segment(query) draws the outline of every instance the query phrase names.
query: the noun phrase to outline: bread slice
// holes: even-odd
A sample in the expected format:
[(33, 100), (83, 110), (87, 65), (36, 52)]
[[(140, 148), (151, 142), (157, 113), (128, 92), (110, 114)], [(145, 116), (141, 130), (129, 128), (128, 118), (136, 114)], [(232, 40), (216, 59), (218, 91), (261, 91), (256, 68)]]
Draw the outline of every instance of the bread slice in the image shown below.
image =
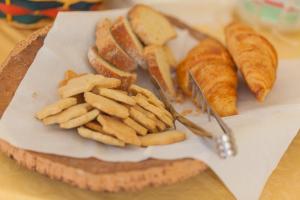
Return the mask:
[(111, 33), (116, 41), (125, 52), (139, 65), (145, 67), (146, 65), (145, 59), (143, 57), (143, 47), (141, 43), (133, 32), (128, 21), (125, 17), (121, 16), (114, 23), (111, 28)]
[(142, 41), (144, 44), (149, 45), (155, 44), (158, 45), (162, 45), (171, 39), (176, 37), (176, 33), (175, 29), (168, 20), (162, 14), (150, 7), (142, 4), (137, 4), (129, 11), (128, 15), (129, 21), (133, 30)]
[(111, 77), (120, 79), (121, 81), (121, 89), (127, 90), (130, 86), (132, 84), (136, 82), (137, 76), (135, 73), (126, 72), (119, 69), (115, 67), (107, 62), (102, 58), (98, 55), (96, 47), (93, 47), (89, 49), (88, 54), (88, 58), (89, 62), (94, 69), (95, 69), (97, 73), (101, 74), (107, 77)]
[(174, 97), (175, 95), (175, 91), (173, 83), (171, 76), (170, 66), (164, 50), (163, 46), (157, 45), (151, 45), (144, 48), (144, 55), (147, 62), (149, 73), (156, 78), (159, 82), (162, 88), (170, 95)]
[(176, 69), (177, 65), (177, 61), (170, 47), (169, 47), (165, 45), (163, 47), (165, 53), (166, 59), (167, 57), (168, 62), (171, 67), (172, 68)]
[(118, 68), (124, 71), (132, 71), (137, 68), (137, 63), (121, 48), (115, 40), (111, 33), (110, 29), (112, 25), (111, 21), (108, 19), (103, 19), (105, 20), (101, 21), (97, 24), (96, 33), (96, 45), (98, 50), (98, 54), (104, 59)]

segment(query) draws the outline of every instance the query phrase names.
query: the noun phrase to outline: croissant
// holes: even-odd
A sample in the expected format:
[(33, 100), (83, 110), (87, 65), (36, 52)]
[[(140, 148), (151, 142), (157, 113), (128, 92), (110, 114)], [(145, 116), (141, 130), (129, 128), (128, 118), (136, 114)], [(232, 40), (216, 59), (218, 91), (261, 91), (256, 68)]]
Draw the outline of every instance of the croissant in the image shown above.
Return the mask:
[(233, 58), (235, 63), (240, 71), (247, 84), (250, 89), (254, 94), (256, 96), (257, 100), (262, 102), (273, 87), (276, 77), (277, 64), (278, 64), (277, 54), (274, 48), (270, 42), (262, 36), (257, 33), (251, 28), (241, 23), (233, 22), (225, 27), (225, 32), (227, 47)]
[(188, 53), (187, 57), (180, 63), (176, 70), (177, 76), (178, 84), (186, 95), (191, 96), (191, 90), (189, 86), (189, 79), (188, 74), (190, 70), (194, 75), (206, 98), (213, 109), (221, 116), (228, 116), (237, 114), (236, 102), (237, 100), (237, 74), (235, 66), (230, 55), (226, 49), (222, 44), (215, 40), (207, 38), (202, 41)]

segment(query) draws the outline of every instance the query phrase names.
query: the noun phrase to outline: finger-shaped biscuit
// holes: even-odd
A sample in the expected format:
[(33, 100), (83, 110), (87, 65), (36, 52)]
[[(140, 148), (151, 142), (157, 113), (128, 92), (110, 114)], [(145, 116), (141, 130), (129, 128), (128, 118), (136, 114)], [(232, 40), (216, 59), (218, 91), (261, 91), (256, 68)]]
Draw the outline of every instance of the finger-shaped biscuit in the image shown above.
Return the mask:
[(162, 122), (162, 121), (155, 117), (155, 119), (154, 120), (159, 131), (163, 131), (167, 129), (167, 128), (166, 124)]
[(91, 74), (87, 74), (82, 76), (74, 78), (68, 81), (66, 85), (59, 88), (59, 95), (63, 98), (72, 96), (85, 92), (92, 90), (95, 85), (93, 80), (95, 77), (95, 75)]
[(146, 115), (132, 107), (131, 107), (129, 111), (130, 113), (131, 118), (135, 120), (139, 123), (141, 124), (148, 129), (149, 129), (153, 132), (154, 131), (156, 131), (156, 126), (155, 121), (147, 117)]
[(147, 129), (138, 123), (134, 120), (130, 118), (125, 118), (127, 119), (123, 119), (123, 122), (130, 127), (134, 129), (137, 133), (137, 134), (142, 135), (146, 135), (148, 131), (147, 130)]
[[(91, 91), (95, 94), (99, 94), (100, 89), (103, 89), (103, 87), (97, 87), (97, 86)], [(113, 88), (115, 90), (121, 93), (128, 95), (128, 92), (124, 90), (119, 89), (115, 89)], [(110, 89), (111, 89), (111, 88), (107, 88)]]
[(43, 119), (43, 123), (46, 125), (48, 125), (58, 123), (62, 123), (68, 121), (72, 119), (80, 116), (86, 113), (92, 108), (89, 104), (85, 103), (81, 104), (80, 104), (70, 107), (67, 109), (55, 115), (53, 115)]
[(101, 75), (87, 74), (69, 80), (65, 86), (59, 88), (59, 95), (63, 98), (64, 98), (76, 95), (82, 93), (91, 91), (95, 86), (102, 87), (104, 87), (112, 83), (115, 84), (121, 84), (120, 80), (113, 78), (108, 78)]
[(77, 77), (79, 74), (72, 70), (67, 70), (66, 72), (65, 70), (64, 77), (66, 79), (71, 79)]
[(117, 90), (104, 88), (100, 88), (99, 90), (99, 94), (102, 96), (112, 99), (116, 101), (130, 105), (135, 105), (136, 103), (134, 99), (126, 94)]
[(77, 129), (79, 135), (85, 138), (94, 140), (102, 143), (105, 144), (117, 146), (124, 147), (125, 145), (126, 144), (122, 141), (118, 139), (108, 135), (88, 129), (88, 128), (81, 127)]
[(67, 70), (64, 75), (64, 79), (63, 80), (59, 82), (59, 87), (65, 86), (68, 82), (70, 80), (74, 78), (79, 76), (79, 74), (78, 74), (72, 70)]
[(151, 91), (134, 84), (132, 84), (129, 89), (129, 91), (135, 94), (139, 94), (138, 93), (142, 94), (148, 98), (148, 101), (155, 105), (159, 107), (163, 107), (163, 108), (165, 107), (164, 103), (157, 98)]
[(141, 96), (138, 93), (138, 95), (134, 97), (138, 105), (139, 105), (143, 108), (153, 113), (154, 114), (161, 120), (169, 126), (172, 127), (173, 125), (173, 120), (162, 111), (163, 108), (155, 106), (151, 104)]
[(145, 136), (141, 136), (139, 137), (141, 141), (141, 145), (144, 146), (162, 145), (176, 143), (182, 141), (186, 139), (186, 137), (185, 133), (173, 130), (174, 131), (167, 131), (153, 134), (149, 134)]
[(102, 88), (119, 88), (121, 84), (121, 80), (116, 78), (108, 77), (106, 77), (102, 75), (97, 74), (93, 76), (97, 77), (94, 80), (95, 87)]
[(112, 100), (102, 96), (94, 94), (90, 92), (86, 92), (84, 95), (86, 102), (96, 108), (103, 112), (108, 114), (112, 116), (115, 116), (121, 118), (126, 118), (129, 116), (129, 112), (127, 107)]
[(81, 126), (93, 120), (99, 115), (99, 111), (96, 109), (93, 110), (79, 117), (75, 118), (63, 123), (60, 123), (60, 127), (65, 129), (69, 129)]
[[(106, 78), (102, 80), (101, 84), (96, 85), (95, 87), (98, 88), (111, 88), (109, 89), (115, 88), (119, 88), (121, 84), (121, 80), (116, 78), (108, 77), (104, 77)], [(103, 76), (101, 75), (95, 75), (98, 76)]]
[(98, 121), (94, 120), (94, 121), (89, 122), (85, 124), (84, 123), (84, 127), (88, 128), (95, 131), (100, 132), (107, 135), (111, 135), (111, 134), (104, 131), (102, 126), (101, 125)]
[(40, 111), (36, 113), (36, 118), (40, 119), (40, 120), (52, 115), (54, 115), (60, 112), (65, 109), (70, 107), (76, 104), (77, 103), (77, 99), (75, 98), (64, 98), (66, 99), (62, 99), (50, 105), (46, 106)]
[[(166, 109), (166, 108), (159, 107), (163, 113), (169, 117), (169, 118), (173, 119), (173, 117), (171, 113), (167, 110)], [(144, 99), (144, 100), (149, 102), (151, 105), (151, 101), (148, 100), (150, 99), (145, 96), (141, 94), (137, 94), (136, 96), (138, 96), (140, 98)], [(154, 105), (153, 102), (152, 104)]]
[(107, 133), (113, 135), (126, 143), (140, 146), (140, 141), (137, 135), (135, 130), (125, 124), (121, 121), (119, 119), (103, 115), (100, 114), (97, 118), (97, 121), (103, 126), (103, 130)]
[(157, 127), (160, 131), (164, 131), (167, 127), (166, 124), (165, 124), (160, 120), (152, 113), (146, 110), (138, 105), (135, 105), (134, 108), (139, 111), (146, 115), (149, 118), (155, 121)]
[(104, 133), (104, 131), (102, 127), (99, 123), (95, 121), (90, 121), (92, 122), (89, 122), (83, 125), (86, 127), (92, 130)]
[[(166, 108), (160, 107), (159, 107), (164, 114), (173, 120), (173, 116), (172, 115)], [(149, 101), (149, 98), (148, 98), (143, 95), (138, 94), (138, 96), (149, 102), (151, 105), (151, 101)]]

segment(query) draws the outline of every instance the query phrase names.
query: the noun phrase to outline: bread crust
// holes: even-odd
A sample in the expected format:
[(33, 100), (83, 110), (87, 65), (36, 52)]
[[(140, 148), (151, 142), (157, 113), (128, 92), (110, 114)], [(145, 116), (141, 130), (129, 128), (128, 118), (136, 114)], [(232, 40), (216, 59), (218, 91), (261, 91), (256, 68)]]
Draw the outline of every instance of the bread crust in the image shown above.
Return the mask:
[(91, 47), (93, 48), (90, 48), (88, 54), (88, 58), (89, 62), (91, 65), (96, 71), (98, 73), (104, 76), (108, 77), (117, 78), (121, 80), (121, 84), (120, 88), (124, 90), (127, 90), (130, 86), (132, 84), (136, 82), (137, 76), (135, 73), (131, 73), (122, 71), (116, 68), (105, 61), (97, 54), (97, 50), (95, 47)]
[[(168, 59), (165, 54), (163, 47), (158, 45), (150, 45), (152, 46), (147, 46), (144, 50), (144, 57), (146, 58), (147, 62), (148, 70), (151, 75), (157, 79), (161, 86), (167, 93), (173, 97), (175, 97), (176, 96), (175, 91), (171, 77), (171, 70)], [(160, 68), (157, 56), (157, 54), (159, 50), (162, 52), (160, 52), (164, 58), (168, 68), (166, 73), (169, 73), (170, 80), (165, 80), (163, 73)], [(168, 84), (167, 81), (170, 81), (171, 83), (172, 84)]]
[(119, 46), (113, 37), (111, 33), (110, 29), (112, 25), (111, 21), (107, 19), (103, 20), (97, 24), (96, 37), (96, 45), (98, 50), (98, 54), (104, 59), (118, 68), (124, 71), (132, 71), (136, 69), (137, 65), (137, 63)]
[(143, 47), (142, 45), (136, 36), (131, 29), (129, 23), (125, 17), (121, 16), (114, 23), (111, 28), (111, 33), (116, 41), (125, 52), (139, 65), (145, 67), (146, 65), (145, 58), (144, 60), (143, 53)]
[[(140, 4), (136, 4), (128, 13), (128, 15), (129, 21), (133, 30), (142, 41), (144, 44), (149, 45), (162, 45), (166, 43), (168, 41), (176, 37), (176, 32), (173, 26), (172, 25), (164, 15), (150, 7), (146, 5)], [(148, 27), (149, 28), (146, 27), (147, 23), (143, 20), (147, 20), (150, 18), (150, 22), (153, 26), (152, 29)], [(146, 12), (152, 16), (146, 19), (145, 17)]]

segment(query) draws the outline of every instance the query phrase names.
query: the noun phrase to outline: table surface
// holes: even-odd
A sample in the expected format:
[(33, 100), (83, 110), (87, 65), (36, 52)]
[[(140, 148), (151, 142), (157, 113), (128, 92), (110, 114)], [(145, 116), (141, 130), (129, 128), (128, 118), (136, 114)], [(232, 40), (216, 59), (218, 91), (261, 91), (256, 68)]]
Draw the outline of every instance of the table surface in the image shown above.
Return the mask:
[[(0, 152), (0, 199), (8, 199), (37, 200), (41, 199), (46, 200), (66, 200), (83, 199), (87, 200), (102, 199), (108, 200), (129, 199), (145, 199), (143, 200), (154, 199), (158, 200), (162, 199), (166, 200), (170, 199), (187, 199), (191, 200), (200, 198), (204, 200), (207, 199), (234, 199), (234, 198), (212, 171), (208, 170), (188, 180), (173, 185), (156, 188), (146, 188), (145, 190), (138, 192), (110, 194), (108, 193), (99, 193), (81, 190), (60, 182), (52, 180), (36, 173), (27, 170), (19, 166)], [(300, 134), (298, 134), (282, 158), (278, 166), (269, 179), (262, 193), (261, 199), (265, 200), (300, 199), (300, 158), (299, 154), (300, 150)], [(22, 30), (14, 28), (4, 21), (0, 19), (0, 63), (2, 63), (9, 53), (18, 42), (24, 39), (34, 31), (30, 30)], [(272, 41), (279, 53), (279, 58), (300, 59), (300, 50), (299, 46), (287, 45), (287, 42), (266, 32), (268, 38)], [(223, 40), (222, 29), (218, 30), (212, 30), (207, 27), (200, 28)], [(288, 35), (294, 41), (300, 41), (300, 34)]]

